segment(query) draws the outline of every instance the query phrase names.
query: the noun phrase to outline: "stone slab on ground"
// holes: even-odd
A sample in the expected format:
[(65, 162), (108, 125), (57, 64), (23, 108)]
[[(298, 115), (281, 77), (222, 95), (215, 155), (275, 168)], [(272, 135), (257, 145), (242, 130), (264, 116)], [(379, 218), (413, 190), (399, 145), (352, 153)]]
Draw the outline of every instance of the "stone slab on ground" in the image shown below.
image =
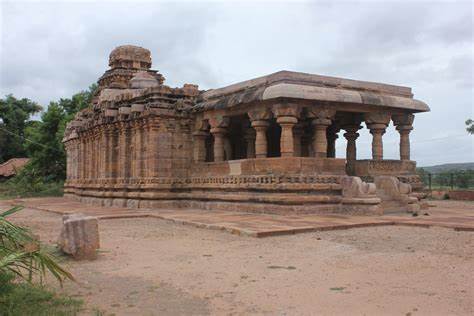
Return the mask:
[(85, 215), (96, 217), (101, 220), (123, 218), (153, 217), (181, 224), (190, 225), (201, 228), (220, 230), (243, 236), (262, 237), (292, 234), (315, 231), (336, 230), (370, 226), (395, 225), (426, 227), (438, 227), (449, 228), (460, 231), (474, 231), (474, 203), (457, 201), (432, 201), (434, 206), (420, 213), (419, 217), (414, 217), (407, 213), (393, 214), (381, 216), (352, 216), (339, 214), (335, 215), (294, 215), (288, 216), (220, 211), (215, 211), (172, 209), (167, 210), (157, 209), (131, 209), (115, 207), (103, 207), (90, 205), (63, 198), (33, 198), (29, 199), (19, 199), (7, 201), (11, 204), (21, 204), (31, 208), (61, 214), (81, 213)]

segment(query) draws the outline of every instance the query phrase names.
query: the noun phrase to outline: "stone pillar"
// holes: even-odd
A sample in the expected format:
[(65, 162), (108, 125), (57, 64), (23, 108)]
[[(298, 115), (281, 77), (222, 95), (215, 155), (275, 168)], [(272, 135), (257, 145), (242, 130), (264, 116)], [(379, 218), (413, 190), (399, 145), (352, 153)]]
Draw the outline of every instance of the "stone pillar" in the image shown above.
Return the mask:
[(269, 125), (269, 122), (264, 120), (254, 120), (256, 121), (252, 121), (251, 126), (255, 129), (256, 133), (255, 144), (255, 157), (258, 158), (266, 158), (267, 156), (267, 149), (268, 149), (266, 132)]
[(85, 179), (89, 179), (90, 177), (91, 156), (90, 147), (90, 135), (89, 131), (86, 131), (85, 136), (86, 137), (85, 141), (85, 145), (84, 160), (83, 164), (84, 168)]
[(255, 148), (255, 144), (256, 134), (254, 129), (250, 128), (245, 132), (244, 138), (245, 137), (247, 147), (246, 152), (246, 158), (254, 158), (256, 157)]
[(359, 134), (357, 131), (362, 127), (358, 125), (349, 125), (342, 128), (346, 130), (347, 131), (343, 134), (347, 141), (346, 154), (346, 159), (348, 162), (352, 162), (356, 160), (357, 156), (356, 141), (359, 136)]
[(281, 157), (293, 157), (295, 154), (295, 146), (293, 130), (294, 127), (298, 122), (299, 115), (301, 111), (298, 104), (292, 103), (278, 103), (273, 106), (272, 110), (276, 119), (277, 123), (281, 126), (280, 149)]
[(118, 146), (117, 173), (117, 177), (123, 180), (126, 176), (126, 170), (127, 150), (127, 141), (128, 133), (127, 128), (128, 130), (127, 124), (123, 122), (122, 121), (119, 125), (118, 138)]
[(130, 178), (139, 178), (140, 157), (140, 153), (139, 134), (140, 126), (139, 121), (135, 119), (135, 120), (130, 123), (131, 127), (130, 128), (130, 134), (129, 151), (128, 155), (130, 160)]
[(266, 158), (268, 149), (267, 139), (266, 132), (269, 125), (268, 121), (271, 117), (271, 113), (268, 109), (264, 108), (258, 108), (248, 112), (249, 118), (251, 122), (251, 127), (256, 131), (255, 138), (255, 158)]
[(214, 127), (216, 128), (211, 128), (211, 130), (210, 131), (214, 138), (214, 146), (213, 150), (214, 156), (214, 161), (217, 162), (224, 161), (225, 154), (224, 151), (224, 137), (228, 129), (220, 127)]
[(104, 127), (105, 142), (104, 151), (105, 151), (104, 172), (104, 178), (109, 179), (111, 176), (111, 130), (109, 124)]
[(209, 123), (211, 128), (210, 131), (214, 138), (213, 152), (214, 156), (214, 161), (216, 162), (223, 161), (225, 157), (224, 138), (227, 132), (227, 128), (229, 124), (229, 118), (221, 115), (215, 115), (209, 119)]
[(100, 129), (96, 129), (95, 134), (95, 139), (94, 144), (95, 144), (94, 148), (96, 157), (95, 164), (95, 174), (94, 179), (97, 183), (97, 181), (101, 176), (101, 171), (100, 169), (102, 156), (101, 137)]
[(287, 116), (277, 116), (277, 122), (282, 128), (280, 140), (280, 147), (281, 157), (294, 157), (294, 141), (293, 128), (298, 121), (297, 117)]
[(400, 150), (400, 160), (410, 160), (410, 144), (409, 135), (413, 127), (414, 114), (403, 114), (401, 115), (395, 115), (392, 117), (394, 124), (396, 128), (400, 134), (400, 144), (399, 142)]
[(323, 108), (312, 108), (309, 113), (309, 117), (313, 118), (311, 122), (314, 128), (313, 137), (313, 153), (314, 157), (323, 158), (327, 158), (327, 149), (328, 145), (327, 138), (327, 128), (331, 125), (335, 115), (336, 111), (331, 109)]
[(205, 131), (197, 131), (193, 133), (193, 157), (195, 162), (205, 162), (206, 156), (206, 150), (205, 141), (208, 135), (209, 134)]
[(140, 127), (138, 132), (139, 134), (139, 141), (138, 139), (139, 145), (139, 156), (138, 173), (138, 177), (142, 179), (145, 177), (145, 161), (146, 157), (145, 156), (146, 152), (145, 133), (145, 128), (143, 120), (141, 120), (140, 123)]
[(365, 113), (365, 121), (367, 126), (370, 130), (370, 132), (373, 136), (372, 143), (372, 156), (373, 160), (383, 160), (383, 142), (382, 137), (385, 132), (387, 126), (388, 126), (390, 119), (390, 114), (381, 112), (374, 112), (372, 113)]

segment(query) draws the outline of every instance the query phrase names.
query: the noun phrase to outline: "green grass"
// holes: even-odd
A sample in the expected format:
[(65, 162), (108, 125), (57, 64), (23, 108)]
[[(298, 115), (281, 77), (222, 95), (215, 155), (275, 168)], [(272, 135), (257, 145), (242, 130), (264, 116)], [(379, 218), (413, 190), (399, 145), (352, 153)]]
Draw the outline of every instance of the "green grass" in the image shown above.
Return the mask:
[(76, 315), (82, 308), (83, 301), (58, 294), (42, 286), (28, 283), (24, 281), (19, 283), (15, 282), (12, 276), (7, 274), (2, 274), (0, 277), (0, 315), (11, 316), (19, 316), (23, 315), (42, 316), (42, 315), (49, 316)]
[(13, 179), (5, 182), (0, 182), (0, 199), (10, 199), (14, 198), (35, 197), (58, 196), (63, 196), (63, 182), (47, 182), (49, 183), (39, 182), (13, 181)]

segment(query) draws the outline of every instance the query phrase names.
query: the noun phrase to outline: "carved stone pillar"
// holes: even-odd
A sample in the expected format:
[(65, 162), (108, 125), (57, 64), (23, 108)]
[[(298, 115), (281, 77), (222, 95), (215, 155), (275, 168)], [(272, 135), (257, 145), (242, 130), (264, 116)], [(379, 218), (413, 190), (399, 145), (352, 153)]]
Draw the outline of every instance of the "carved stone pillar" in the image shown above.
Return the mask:
[(277, 117), (277, 122), (282, 128), (280, 140), (280, 147), (281, 157), (294, 157), (294, 141), (293, 128), (298, 121), (296, 117), (286, 116)]
[(130, 124), (130, 133), (129, 152), (128, 154), (130, 158), (130, 171), (129, 173), (131, 178), (139, 178), (139, 169), (140, 163), (139, 161), (140, 157), (139, 134), (140, 125), (138, 120), (133, 120)]
[(313, 117), (312, 124), (314, 128), (313, 141), (313, 149), (314, 157), (327, 158), (327, 148), (328, 144), (327, 139), (327, 128), (331, 125), (335, 115), (335, 110), (327, 109), (323, 108), (321, 109), (315, 108), (310, 111), (310, 117)]
[(214, 127), (216, 128), (211, 128), (211, 130), (210, 131), (214, 138), (214, 146), (213, 150), (214, 156), (214, 161), (217, 162), (224, 161), (225, 154), (224, 151), (224, 138), (227, 131), (227, 129), (222, 127)]
[(229, 118), (221, 115), (215, 115), (209, 119), (209, 123), (211, 128), (210, 131), (214, 138), (214, 144), (213, 149), (214, 161), (217, 162), (224, 161), (225, 156), (224, 139), (227, 132), (227, 128), (229, 124)]
[(267, 139), (266, 132), (269, 125), (269, 122), (265, 120), (254, 120), (256, 121), (252, 121), (251, 126), (255, 129), (256, 133), (255, 144), (255, 154), (256, 158), (266, 158), (267, 156)]
[(146, 156), (145, 158), (146, 152), (145, 132), (145, 128), (143, 120), (141, 120), (140, 123), (140, 127), (138, 132), (139, 134), (139, 158), (138, 173), (138, 177), (142, 179), (145, 177), (145, 162)]
[(355, 161), (357, 158), (357, 154), (356, 141), (359, 136), (359, 134), (357, 131), (362, 127), (358, 125), (351, 125), (343, 127), (343, 128), (347, 131), (343, 134), (347, 141), (346, 154), (346, 159), (348, 162), (351, 161)]
[(383, 159), (383, 142), (382, 137), (385, 132), (387, 126), (388, 126), (390, 119), (390, 114), (381, 112), (375, 112), (371, 113), (365, 113), (365, 121), (367, 126), (370, 130), (370, 132), (373, 136), (372, 143), (372, 158), (375, 160), (379, 160)]
[(409, 135), (414, 126), (412, 126), (414, 119), (414, 114), (403, 114), (401, 115), (395, 115), (392, 117), (394, 124), (396, 128), (400, 134), (400, 144), (399, 142), (400, 150), (400, 160), (410, 160), (410, 144)]
[(255, 138), (255, 158), (267, 158), (267, 152), (268, 148), (266, 132), (269, 125), (268, 121), (271, 117), (271, 113), (268, 109), (263, 108), (259, 109), (255, 109), (247, 113), (251, 122), (251, 127), (256, 131)]
[(294, 149), (295, 151), (293, 128), (298, 122), (299, 115), (300, 109), (297, 104), (291, 103), (281, 103), (273, 106), (273, 111), (274, 115), (277, 119), (277, 123), (281, 126), (280, 151), (282, 157), (290, 157), (294, 156)]
[(208, 132), (204, 131), (197, 131), (193, 133), (193, 157), (195, 162), (204, 162), (206, 159), (206, 147), (205, 142), (208, 135)]
[(245, 133), (244, 137), (246, 141), (246, 158), (254, 158), (256, 157), (255, 150), (255, 145), (256, 133), (254, 129), (250, 128), (249, 127)]

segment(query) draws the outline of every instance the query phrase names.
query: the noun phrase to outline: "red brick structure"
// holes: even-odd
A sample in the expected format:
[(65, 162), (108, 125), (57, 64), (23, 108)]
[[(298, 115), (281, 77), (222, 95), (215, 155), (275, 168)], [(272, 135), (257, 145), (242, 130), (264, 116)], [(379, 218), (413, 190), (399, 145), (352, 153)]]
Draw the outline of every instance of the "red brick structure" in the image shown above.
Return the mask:
[[(68, 162), (65, 192), (81, 200), (100, 204), (146, 208), (199, 208), (287, 214), (302, 213), (335, 213), (379, 214), (384, 211), (380, 200), (390, 196), (405, 209), (413, 210), (417, 200), (412, 191), (421, 190), (422, 184), (415, 172), (416, 163), (410, 159), (409, 134), (413, 127), (414, 113), (429, 111), (427, 104), (414, 99), (410, 88), (398, 86), (284, 71), (217, 89), (199, 91), (197, 85), (187, 84), (179, 88), (171, 88), (163, 84), (165, 77), (151, 69), (150, 51), (139, 47), (121, 46), (111, 52), (109, 62), (110, 68), (99, 80), (99, 90), (90, 107), (80, 112), (67, 128), (64, 139)], [(400, 160), (383, 160), (383, 136), (391, 120), (400, 134)], [(357, 160), (357, 136), (363, 122), (373, 135), (371, 160)], [(335, 144), (340, 130), (347, 141), (346, 159), (335, 158)], [(378, 189), (373, 183), (379, 175), (393, 177), (380, 182), (384, 185)]]

